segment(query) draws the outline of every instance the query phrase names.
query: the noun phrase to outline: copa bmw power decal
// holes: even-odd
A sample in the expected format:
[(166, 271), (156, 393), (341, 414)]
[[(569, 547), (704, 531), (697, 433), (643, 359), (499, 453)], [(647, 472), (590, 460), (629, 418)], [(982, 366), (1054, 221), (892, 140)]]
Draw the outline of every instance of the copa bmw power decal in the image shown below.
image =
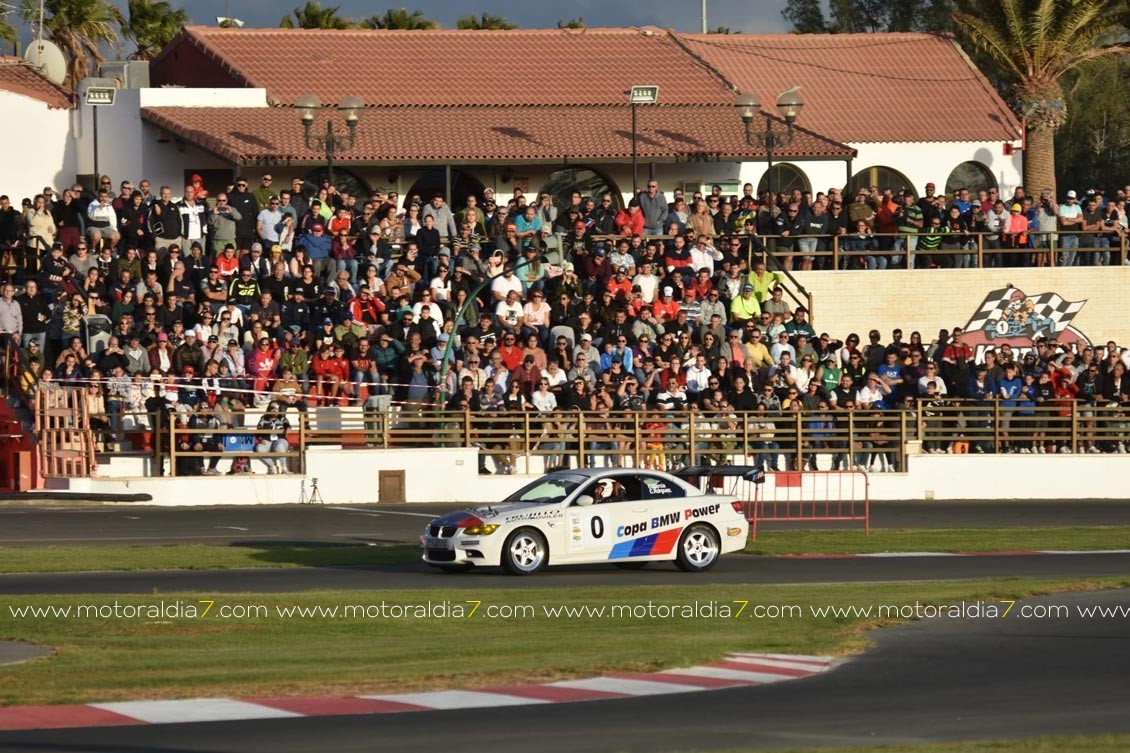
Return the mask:
[(646, 556), (669, 554), (675, 546), (682, 531), (677, 528), (618, 543), (611, 550), (608, 558), (613, 559)]

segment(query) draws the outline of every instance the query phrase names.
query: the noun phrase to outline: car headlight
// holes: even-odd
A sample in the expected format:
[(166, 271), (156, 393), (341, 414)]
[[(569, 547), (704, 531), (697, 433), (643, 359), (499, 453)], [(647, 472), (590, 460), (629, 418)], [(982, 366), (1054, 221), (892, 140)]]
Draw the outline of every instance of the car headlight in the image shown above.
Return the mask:
[(464, 535), (471, 536), (486, 536), (491, 534), (499, 528), (499, 525), (495, 524), (482, 524), (465, 528), (463, 530)]

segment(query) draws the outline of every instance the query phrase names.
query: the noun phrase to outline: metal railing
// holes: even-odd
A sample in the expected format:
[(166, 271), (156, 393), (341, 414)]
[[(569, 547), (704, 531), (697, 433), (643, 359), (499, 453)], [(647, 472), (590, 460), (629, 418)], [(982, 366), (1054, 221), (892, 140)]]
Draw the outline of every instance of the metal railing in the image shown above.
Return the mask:
[[(280, 434), (277, 430), (253, 428), (194, 428), (175, 422), (170, 423), (168, 427), (167, 443), (170, 462), (170, 476), (184, 475), (185, 468), (180, 461), (188, 460), (239, 459), (271, 461), (269, 465), (280, 467), (287, 473), (304, 474), (306, 448), (304, 434), (305, 420), (298, 420), (297, 426), (283, 436), (289, 446), (286, 451), (260, 450), (261, 444), (256, 438)], [(250, 438), (250, 446), (231, 447), (228, 443), (229, 438)], [(251, 472), (250, 461), (245, 472)]]
[[(174, 477), (182, 472), (178, 460), (246, 457), (283, 461), (292, 472), (304, 472), (306, 451), (313, 446), (383, 449), (430, 447), (478, 448), (482, 468), (490, 461), (498, 472), (530, 472), (563, 467), (617, 466), (671, 470), (700, 465), (751, 465), (767, 470), (906, 470), (906, 455), (918, 452), (955, 454), (1027, 452), (1048, 453), (1121, 452), (1130, 440), (1130, 406), (1096, 405), (1073, 400), (1028, 407), (989, 402), (938, 400), (918, 403), (914, 409), (804, 411), (720, 413), (700, 410), (599, 412), (567, 411), (480, 412), (409, 409), (320, 408), (286, 413), (291, 425), (286, 437), (290, 445), (286, 452), (256, 452), (256, 437), (275, 432), (240, 425), (257, 423), (261, 411), (250, 409), (221, 418), (219, 428), (193, 428), (163, 412), (91, 414), (94, 435), (110, 441), (131, 443), (135, 450), (153, 454), (155, 475), (163, 472), (165, 458)], [(223, 444), (225, 437), (251, 437), (247, 445), (230, 447)], [(197, 448), (194, 437), (211, 435), (214, 443)]]

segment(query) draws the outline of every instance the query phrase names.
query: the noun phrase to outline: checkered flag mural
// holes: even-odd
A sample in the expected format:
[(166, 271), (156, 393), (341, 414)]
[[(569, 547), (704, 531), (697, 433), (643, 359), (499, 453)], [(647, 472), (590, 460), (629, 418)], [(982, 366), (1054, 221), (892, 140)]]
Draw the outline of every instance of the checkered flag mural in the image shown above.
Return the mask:
[[(1029, 299), (1034, 303), (1034, 315), (1038, 318), (1049, 319), (1055, 323), (1054, 333), (1061, 333), (1068, 327), (1075, 316), (1086, 304), (1086, 300), (1073, 302), (1067, 301), (1056, 293), (1044, 293)], [(965, 331), (969, 332), (981, 330), (988, 322), (998, 320), (1004, 317), (1013, 300), (1022, 301), (1030, 297), (1012, 286), (990, 292), (966, 326)]]

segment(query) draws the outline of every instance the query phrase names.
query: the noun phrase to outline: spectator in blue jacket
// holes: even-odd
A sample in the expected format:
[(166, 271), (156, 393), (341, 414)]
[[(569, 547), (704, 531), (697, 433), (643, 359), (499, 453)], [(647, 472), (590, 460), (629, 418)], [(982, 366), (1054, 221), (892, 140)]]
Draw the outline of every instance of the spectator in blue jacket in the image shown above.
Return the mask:
[(331, 258), (332, 238), (326, 233), (323, 223), (316, 223), (311, 226), (310, 232), (302, 235), (297, 244), (305, 247), (310, 261), (314, 269), (315, 276), (325, 284), (333, 277), (337, 269), (336, 260)]

